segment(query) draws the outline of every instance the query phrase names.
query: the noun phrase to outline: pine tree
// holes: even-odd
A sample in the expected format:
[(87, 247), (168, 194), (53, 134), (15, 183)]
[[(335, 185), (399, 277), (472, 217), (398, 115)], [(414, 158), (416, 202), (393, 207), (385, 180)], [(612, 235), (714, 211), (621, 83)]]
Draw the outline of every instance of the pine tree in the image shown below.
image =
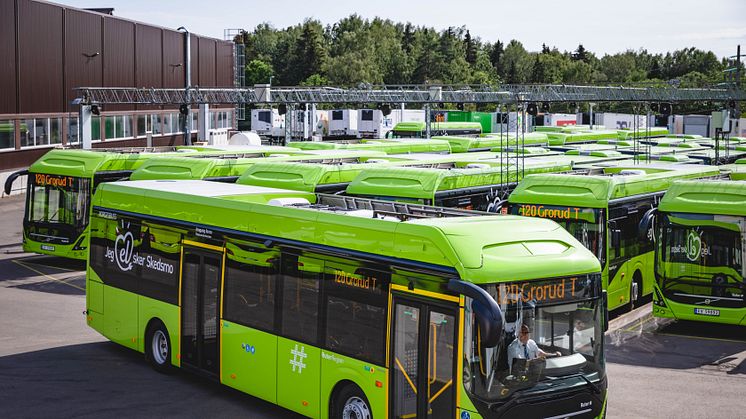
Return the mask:
[(547, 54), (551, 52), (550, 51), (549, 47), (545, 46), (547, 45), (543, 43), (542, 45), (542, 49), (541, 53), (543, 54)]
[(490, 60), (492, 65), (500, 76), (504, 75), (502, 63), (502, 57), (504, 52), (503, 43), (499, 40), (494, 44), (490, 54)]
[(467, 29), (464, 39), (466, 54), (465, 58), (468, 63), (472, 66), (476, 64), (477, 58), (477, 49), (476, 44), (473, 40), (471, 36), (469, 31)]
[(578, 48), (577, 49), (572, 56), (572, 59), (576, 61), (580, 61), (587, 62), (588, 58), (587, 53), (585, 49), (582, 44), (579, 44)]

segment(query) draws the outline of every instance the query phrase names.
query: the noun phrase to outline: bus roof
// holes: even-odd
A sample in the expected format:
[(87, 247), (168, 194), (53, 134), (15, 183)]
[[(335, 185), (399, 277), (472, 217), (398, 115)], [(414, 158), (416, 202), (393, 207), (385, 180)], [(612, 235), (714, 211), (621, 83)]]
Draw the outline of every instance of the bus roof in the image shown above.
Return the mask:
[(508, 198), (511, 203), (540, 204), (552, 204), (596, 208), (605, 208), (610, 200), (648, 193), (664, 191), (676, 180), (701, 178), (720, 175), (717, 167), (694, 165), (677, 165), (673, 164), (663, 165), (638, 165), (630, 164), (611, 167), (592, 169), (590, 174), (546, 174), (526, 176)]
[[(479, 122), (431, 122), (430, 127), (432, 131), (441, 130), (450, 130), (448, 129), (459, 130), (463, 129), (478, 130), (481, 132), (482, 126)], [(393, 131), (411, 131), (416, 132), (426, 130), (426, 123), (423, 121), (404, 121), (398, 123), (394, 126)]]
[[(367, 168), (359, 173), (350, 183), (347, 187), (346, 192), (351, 195), (424, 199), (434, 199), (436, 193), (440, 191), (482, 187), (502, 184), (517, 181), (516, 171), (514, 167), (496, 165), (488, 168), (459, 168), (449, 169), (398, 167), (389, 167)], [(541, 164), (533, 165), (526, 163), (524, 173), (541, 173), (565, 171), (571, 170), (570, 165), (552, 164)]]
[(542, 133), (527, 133), (522, 136), (519, 135), (517, 140), (515, 136), (507, 135), (493, 134), (477, 137), (451, 136), (435, 136), (431, 139), (438, 140), (446, 140), (450, 145), (452, 153), (461, 153), (476, 150), (488, 150), (494, 147), (519, 144), (526, 145), (542, 145), (547, 144), (548, 140), (546, 134)]
[(640, 128), (637, 130), (626, 129), (622, 129), (618, 130), (618, 138), (623, 140), (628, 138), (630, 139), (635, 137), (639, 138), (659, 136), (665, 136), (669, 134), (668, 128), (656, 127), (651, 127), (649, 128)]
[(746, 182), (736, 181), (718, 180), (714, 181), (675, 181), (664, 196), (659, 205), (659, 211), (674, 212), (746, 216)]
[[(204, 226), (233, 233), (241, 232), (313, 248), (340, 248), (348, 251), (381, 256), (397, 261), (409, 261), (434, 265), (447, 270), (455, 269), (463, 280), (479, 283), (488, 283), (585, 274), (601, 271), (599, 262), (587, 249), (556, 223), (546, 219), (511, 216), (452, 216), (427, 218), (397, 217), (394, 211), (382, 219), (374, 212), (333, 204), (354, 199), (349, 197), (328, 196), (234, 184), (217, 184), (198, 181), (137, 181), (101, 184), (93, 199), (94, 206), (104, 209), (125, 211), (163, 219), (170, 219), (183, 224)], [(268, 205), (272, 198), (305, 198), (309, 203), (288, 206)], [(394, 208), (394, 203), (383, 203)], [(410, 208), (400, 204), (398, 208)]]
[(600, 140), (617, 139), (618, 135), (616, 131), (608, 130), (596, 130), (592, 131), (582, 131), (566, 133), (567, 132), (547, 132), (546, 135), (548, 136), (550, 145), (559, 145), (571, 143), (588, 142)]
[(29, 168), (30, 173), (41, 173), (64, 176), (71, 176), (92, 178), (94, 174), (100, 171), (129, 170), (134, 170), (144, 162), (156, 156), (164, 156), (164, 153), (127, 153), (105, 152), (93, 152), (89, 150), (71, 149), (52, 149), (35, 161)]
[(178, 179), (200, 179), (224, 177), (238, 177), (259, 159), (249, 158), (236, 158), (232, 159), (214, 158), (164, 157), (156, 159), (151, 159), (143, 164), (130, 175), (130, 180)]
[(382, 163), (330, 164), (283, 162), (268, 162), (264, 161), (255, 163), (242, 174), (235, 183), (239, 184), (281, 188), (292, 190), (314, 192), (321, 185), (336, 185), (350, 183), (364, 168), (393, 164), (389, 162)]
[(402, 141), (387, 141), (351, 143), (337, 142), (314, 142), (310, 141), (296, 142), (290, 142), (289, 146), (295, 147), (304, 150), (321, 150), (323, 149), (380, 151), (389, 154), (432, 152), (451, 153), (450, 145), (446, 141), (419, 139), (414, 140)]

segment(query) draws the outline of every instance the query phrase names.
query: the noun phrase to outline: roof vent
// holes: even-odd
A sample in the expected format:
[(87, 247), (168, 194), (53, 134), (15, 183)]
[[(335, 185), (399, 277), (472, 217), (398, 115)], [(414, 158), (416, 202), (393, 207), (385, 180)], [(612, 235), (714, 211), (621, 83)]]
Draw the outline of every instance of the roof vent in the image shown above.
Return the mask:
[(637, 169), (624, 169), (619, 172), (618, 175), (623, 176), (644, 175), (647, 173), (643, 170)]
[(492, 167), (488, 164), (480, 163), (470, 163), (465, 166), (466, 169), (488, 169)]
[(293, 198), (278, 198), (272, 199), (267, 203), (273, 206), (283, 206), (281, 207), (293, 206), (310, 205), (310, 202), (304, 198), (295, 197)]
[(388, 160), (382, 159), (369, 159), (364, 163), (386, 163), (387, 161)]

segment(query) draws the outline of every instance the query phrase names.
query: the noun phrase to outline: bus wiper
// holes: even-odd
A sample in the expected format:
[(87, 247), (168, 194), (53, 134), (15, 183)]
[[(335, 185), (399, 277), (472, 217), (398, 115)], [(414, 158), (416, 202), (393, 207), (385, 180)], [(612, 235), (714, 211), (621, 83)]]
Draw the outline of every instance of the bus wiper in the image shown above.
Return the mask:
[(600, 388), (586, 377), (583, 373), (576, 375), (578, 376), (584, 380), (593, 390), (596, 394), (600, 394), (601, 392)]

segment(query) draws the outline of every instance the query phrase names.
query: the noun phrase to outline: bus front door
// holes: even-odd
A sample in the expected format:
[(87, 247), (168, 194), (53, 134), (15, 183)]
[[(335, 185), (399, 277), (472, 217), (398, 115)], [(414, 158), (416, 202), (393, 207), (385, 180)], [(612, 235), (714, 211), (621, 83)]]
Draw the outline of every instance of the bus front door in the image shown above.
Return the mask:
[(456, 306), (451, 307), (418, 299), (395, 295), (393, 301), (390, 357), (391, 385), (391, 418), (453, 418), (455, 410), (456, 375)]
[(183, 256), (181, 294), (181, 362), (183, 366), (202, 371), (210, 375), (217, 375), (219, 371), (219, 307), (220, 285), (223, 256), (220, 252), (199, 248), (185, 247)]

